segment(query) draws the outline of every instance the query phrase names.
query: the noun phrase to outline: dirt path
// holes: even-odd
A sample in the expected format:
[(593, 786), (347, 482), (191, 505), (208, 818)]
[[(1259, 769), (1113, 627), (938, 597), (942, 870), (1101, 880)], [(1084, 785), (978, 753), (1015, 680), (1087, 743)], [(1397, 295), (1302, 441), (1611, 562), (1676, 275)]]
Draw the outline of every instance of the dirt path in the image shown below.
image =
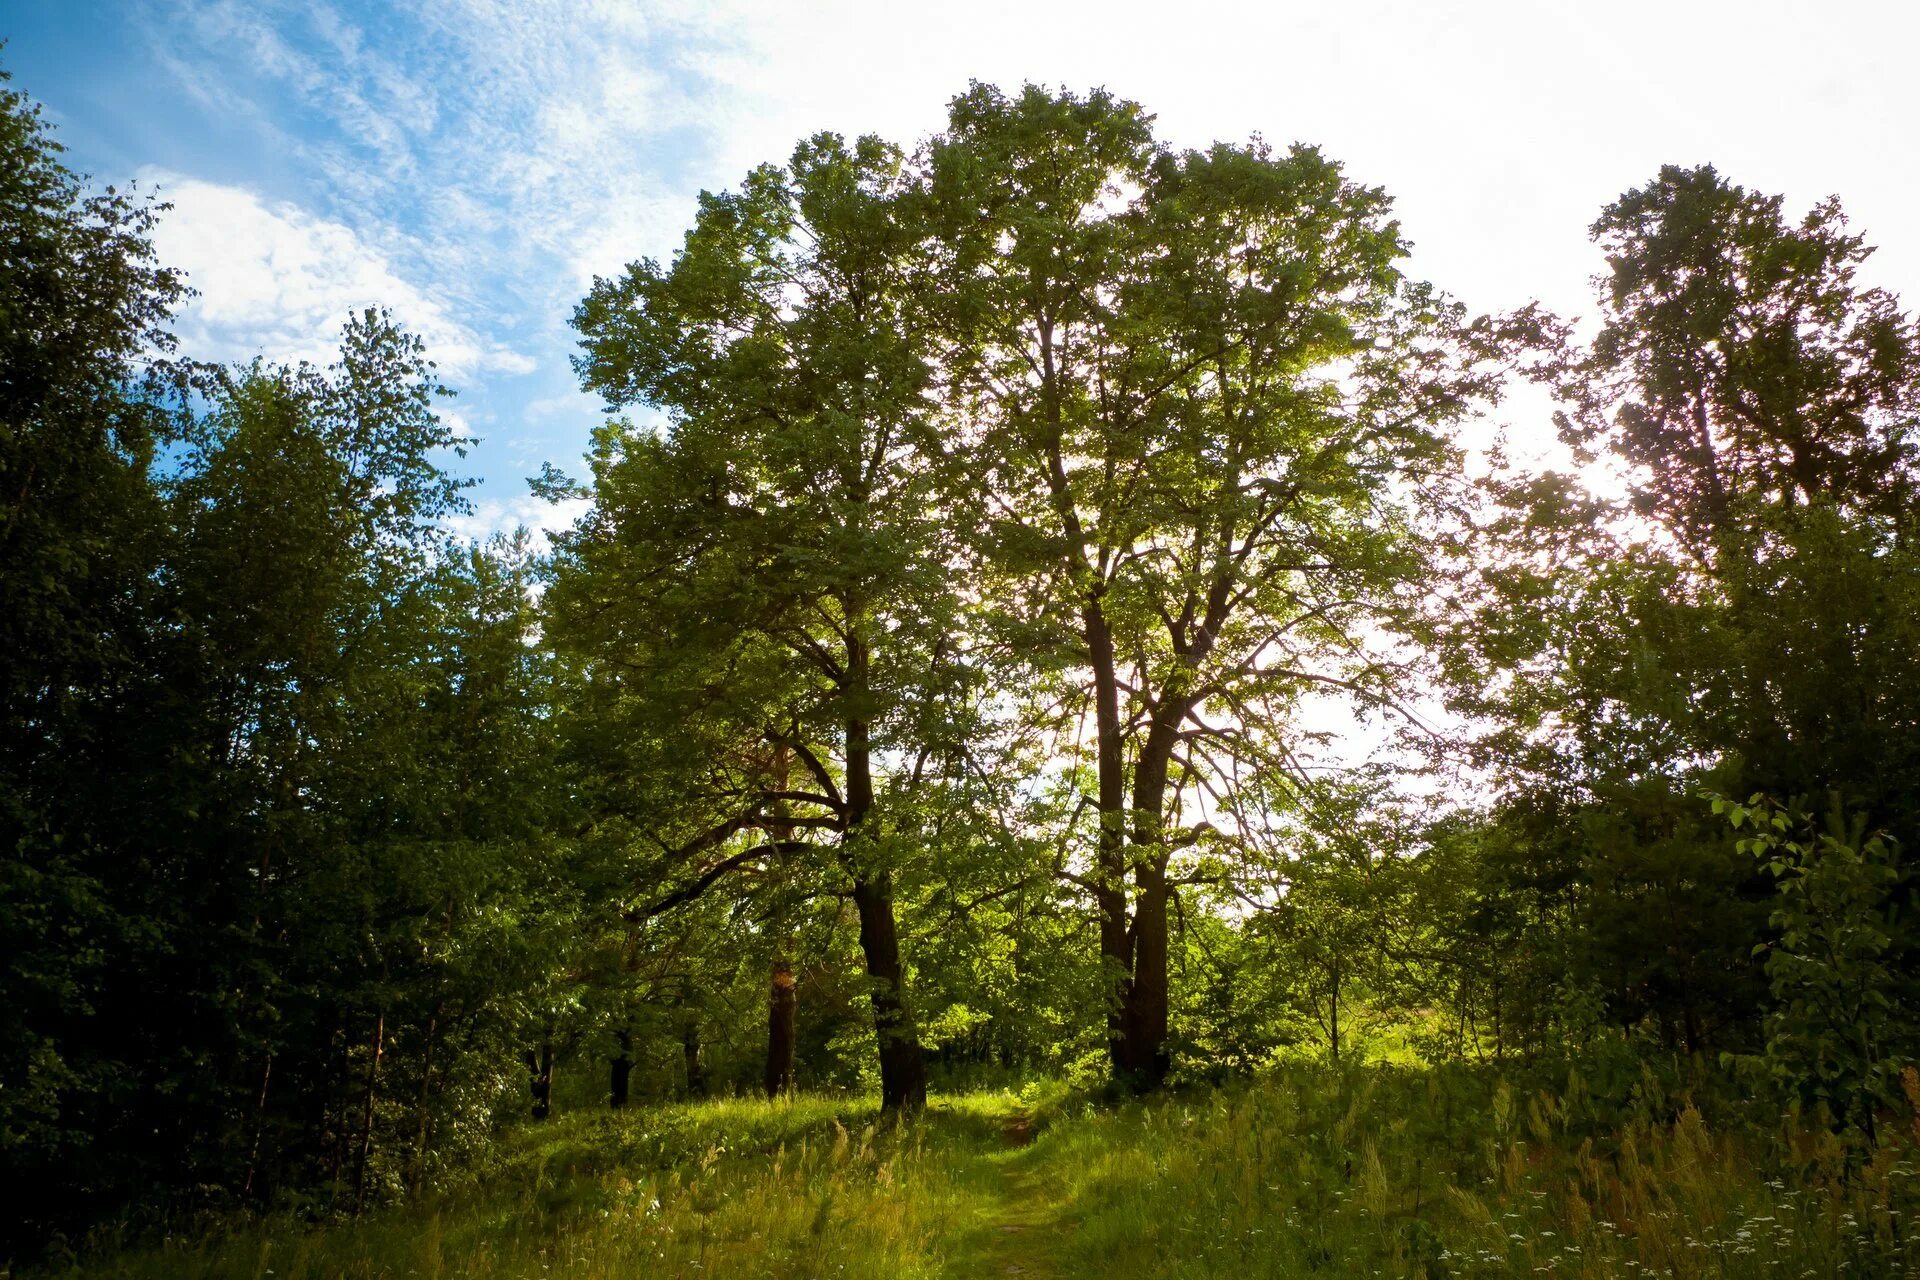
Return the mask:
[(975, 1226), (955, 1242), (955, 1250), (944, 1271), (953, 1280), (977, 1277), (1023, 1276), (1037, 1279), (1066, 1275), (1058, 1255), (1060, 1245), (1072, 1228), (1065, 1214), (1066, 1205), (1046, 1179), (1039, 1150), (1032, 1146), (1033, 1132), (1030, 1117), (1017, 1112), (1003, 1124), (1004, 1147), (982, 1154), (975, 1163), (982, 1200)]

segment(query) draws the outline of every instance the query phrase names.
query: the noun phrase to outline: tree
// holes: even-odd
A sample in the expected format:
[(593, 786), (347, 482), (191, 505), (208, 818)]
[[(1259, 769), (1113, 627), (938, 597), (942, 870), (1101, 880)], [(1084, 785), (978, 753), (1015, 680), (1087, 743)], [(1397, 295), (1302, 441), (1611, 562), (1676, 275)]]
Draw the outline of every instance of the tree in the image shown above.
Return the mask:
[(1698, 789), (1788, 795), (1839, 791), (1901, 835), (1914, 830), (1920, 687), (1914, 676), (1914, 468), (1920, 441), (1920, 333), (1891, 295), (1855, 282), (1870, 251), (1831, 199), (1793, 223), (1778, 198), (1741, 189), (1710, 169), (1667, 169), (1607, 207), (1591, 230), (1606, 252), (1597, 337), (1582, 348), (1560, 328), (1539, 371), (1560, 397), (1559, 434), (1588, 463), (1604, 459), (1630, 488), (1625, 502), (1602, 501), (1569, 476), (1497, 476), (1452, 664), (1457, 708), (1484, 718), (1483, 762), (1498, 761), (1510, 791), (1542, 797), (1568, 817), (1586, 904), (1575, 923), (1608, 1010), (1623, 1023), (1651, 1018), (1669, 1043), (1743, 1045), (1752, 1038), (1763, 993), (1756, 964), (1743, 957), (1764, 940), (1767, 885), (1696, 801)]
[(113, 1103), (94, 1110), (86, 1099), (118, 1094), (123, 1048), (85, 1033), (100, 985), (114, 980), (113, 965), (146, 934), (146, 923), (128, 913), (112, 846), (127, 831), (181, 816), (157, 785), (167, 770), (136, 766), (137, 785), (124, 788), (128, 756), (153, 743), (121, 727), (129, 711), (154, 701), (151, 667), (166, 644), (156, 624), (156, 572), (166, 541), (162, 499), (149, 470), (180, 424), (174, 391), (185, 372), (170, 363), (169, 313), (186, 292), (180, 276), (156, 262), (148, 237), (162, 207), (127, 192), (85, 193), (33, 104), (0, 76), (0, 650), (7, 654), (0, 676), (0, 1069), (0, 1172), (22, 1189), (0, 1244), (44, 1226), (41, 1215), (61, 1213), (55, 1175), (93, 1161), (109, 1166)]
[(943, 249), (943, 315), (954, 342), (970, 449), (993, 511), (988, 541), (1007, 601), (1045, 670), (1091, 703), (1094, 852), (1076, 877), (1093, 901), (1110, 988), (1109, 1035), (1114, 1070), (1149, 1086), (1167, 1073), (1169, 904), (1182, 886), (1214, 877), (1191, 862), (1196, 851), (1232, 852), (1300, 780), (1302, 740), (1289, 729), (1292, 710), (1307, 691), (1336, 689), (1373, 705), (1392, 699), (1399, 665), (1377, 638), (1409, 619), (1402, 592), (1422, 576), (1421, 507), (1446, 495), (1457, 461), (1445, 428), (1493, 387), (1463, 355), (1461, 313), (1397, 270), (1405, 249), (1383, 192), (1348, 181), (1338, 166), (1307, 146), (1278, 155), (1261, 142), (1178, 154), (1159, 148), (1139, 107), (1098, 92), (1083, 98), (1029, 87), (1015, 98), (978, 84), (952, 104), (949, 127), (931, 146), (929, 177)]
[[(689, 898), (731, 872), (795, 862), (821, 891), (847, 893), (857, 910), (887, 1107), (922, 1104), (926, 1075), (896, 917), (897, 879), (914, 834), (899, 825), (913, 791), (955, 762), (950, 728), (964, 675), (952, 646), (952, 542), (927, 394), (933, 376), (914, 306), (921, 248), (900, 153), (880, 141), (821, 135), (799, 145), (788, 168), (758, 168), (735, 193), (708, 197), (672, 266), (638, 262), (618, 281), (599, 280), (576, 313), (582, 382), (615, 408), (642, 403), (670, 414), (659, 437), (612, 425), (597, 437), (593, 511), (558, 544), (553, 633), (646, 705), (630, 741), (663, 741), (701, 775), (697, 820), (663, 846), (665, 869), (682, 887), (660, 887), (654, 909)], [(775, 827), (801, 832), (800, 839), (765, 839)]]
[(1562, 368), (1563, 436), (1582, 450), (1602, 444), (1651, 482), (1637, 489), (1635, 508), (1667, 529), (1696, 559), (1715, 565), (1759, 510), (1823, 503), (1909, 524), (1920, 449), (1912, 428), (1920, 410), (1920, 345), (1914, 323), (1886, 290), (1858, 288), (1855, 273), (1873, 250), (1851, 233), (1837, 198), (1817, 204), (1797, 225), (1787, 222), (1781, 196), (1755, 193), (1727, 181), (1709, 165), (1689, 170), (1666, 165), (1655, 180), (1610, 204), (1591, 228), (1606, 255), (1601, 328), (1590, 350)]
[[(200, 810), (180, 847), (148, 854), (152, 888), (197, 917), (167, 945), (186, 1007), (165, 1032), (206, 1054), (208, 1078), (177, 1090), (172, 1109), (192, 1121), (191, 1098), (215, 1110), (228, 1145), (208, 1144), (202, 1182), (256, 1197), (285, 1182), (331, 1181), (354, 1205), (424, 1177), (443, 1110), (491, 1107), (478, 1061), (503, 1054), (565, 958), (557, 943), (573, 910), (550, 836), (566, 803), (551, 771), (550, 668), (531, 640), (531, 557), (523, 541), (482, 549), (454, 544), (440, 522), (464, 509), (463, 482), (440, 465), (457, 440), (435, 411), (442, 389), (419, 341), (374, 310), (350, 319), (334, 367), (251, 365), (221, 378), (167, 480), (178, 546), (166, 568), (170, 616), (191, 662), (172, 678), (194, 749)], [(503, 906), (519, 924), (502, 931)]]
[(1900, 849), (1879, 832), (1869, 832), (1865, 815), (1849, 814), (1839, 796), (1833, 795), (1821, 830), (1806, 813), (1755, 794), (1745, 805), (1712, 796), (1712, 810), (1752, 834), (1739, 839), (1739, 851), (1759, 859), (1778, 883), (1772, 920), (1779, 936), (1763, 948), (1776, 1006), (1767, 1017), (1764, 1065), (1775, 1080), (1805, 1100), (1825, 1108), (1832, 1122), (1859, 1127), (1871, 1140), (1876, 1132), (1876, 1113), (1896, 1107), (1901, 1099), (1900, 1072), (1910, 1068), (1917, 1029), (1910, 1010), (1900, 1011), (1900, 985), (1887, 959), (1899, 927), (1897, 906), (1890, 893), (1900, 878)]

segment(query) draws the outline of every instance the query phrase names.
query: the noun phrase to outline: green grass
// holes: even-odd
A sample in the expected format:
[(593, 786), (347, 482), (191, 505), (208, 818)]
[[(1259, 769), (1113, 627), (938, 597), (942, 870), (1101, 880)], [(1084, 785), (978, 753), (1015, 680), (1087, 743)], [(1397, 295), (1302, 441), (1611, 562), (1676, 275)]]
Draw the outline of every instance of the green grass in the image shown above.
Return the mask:
[(1920, 1274), (1920, 1250), (1908, 1228), (1920, 1197), (1909, 1137), (1866, 1159), (1821, 1135), (1740, 1124), (1717, 1130), (1692, 1106), (1646, 1085), (1621, 1107), (1597, 1106), (1577, 1076), (1562, 1090), (1522, 1094), (1484, 1075), (1379, 1068), (1352, 1075), (1293, 1069), (1255, 1085), (1104, 1108), (1060, 1092), (942, 1097), (912, 1125), (882, 1124), (870, 1105), (813, 1097), (778, 1103), (723, 1101), (566, 1117), (507, 1136), (499, 1162), (461, 1198), (315, 1227), (267, 1218), (211, 1236), (83, 1257), (74, 1273), (104, 1277), (694, 1277), (1226, 1276), (1238, 1280), (1299, 1276), (1827, 1277)]

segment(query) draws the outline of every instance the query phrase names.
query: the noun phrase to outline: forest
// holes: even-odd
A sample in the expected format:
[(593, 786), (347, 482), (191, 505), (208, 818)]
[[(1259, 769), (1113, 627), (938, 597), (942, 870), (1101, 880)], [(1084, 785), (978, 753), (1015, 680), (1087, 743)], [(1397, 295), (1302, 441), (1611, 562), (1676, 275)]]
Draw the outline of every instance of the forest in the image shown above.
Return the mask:
[(924, 140), (816, 134), (700, 201), (678, 252), (595, 280), (572, 313), (577, 383), (605, 405), (587, 457), (530, 482), (579, 519), (473, 542), (450, 531), (471, 487), (431, 350), (380, 306), (346, 317), (333, 364), (205, 364), (175, 341), (193, 283), (152, 248), (165, 203), (75, 174), (32, 97), (0, 83), (0, 1175), (0, 1274), (132, 1276), (1920, 1275), (1920, 880), (1906, 854), (1920, 832), (1920, 333), (1833, 198), (1803, 209), (1707, 167), (1664, 167), (1593, 214), (1591, 313), (1481, 313), (1412, 275), (1391, 197), (1310, 145), (1167, 143), (1146, 107), (1111, 93), (973, 84)]

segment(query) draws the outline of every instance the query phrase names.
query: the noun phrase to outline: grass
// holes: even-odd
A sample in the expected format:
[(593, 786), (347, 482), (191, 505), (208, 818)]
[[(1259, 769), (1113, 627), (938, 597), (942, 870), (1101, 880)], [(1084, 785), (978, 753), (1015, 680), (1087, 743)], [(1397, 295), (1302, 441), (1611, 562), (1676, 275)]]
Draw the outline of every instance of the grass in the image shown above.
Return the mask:
[(1920, 1275), (1920, 1249), (1908, 1226), (1920, 1203), (1912, 1137), (1868, 1155), (1811, 1132), (1728, 1121), (1718, 1126), (1647, 1076), (1621, 1105), (1599, 1105), (1577, 1074), (1561, 1089), (1523, 1092), (1483, 1074), (1377, 1068), (1361, 1073), (1288, 1070), (1254, 1085), (1105, 1107), (1060, 1092), (942, 1097), (914, 1124), (884, 1124), (869, 1105), (813, 1096), (784, 1102), (720, 1101), (566, 1117), (507, 1136), (500, 1162), (461, 1198), (316, 1226), (265, 1218), (217, 1234), (83, 1256), (72, 1273), (103, 1277), (621, 1277), (969, 1277), (992, 1276), (1282, 1277), (1305, 1276), (1819, 1277)]

